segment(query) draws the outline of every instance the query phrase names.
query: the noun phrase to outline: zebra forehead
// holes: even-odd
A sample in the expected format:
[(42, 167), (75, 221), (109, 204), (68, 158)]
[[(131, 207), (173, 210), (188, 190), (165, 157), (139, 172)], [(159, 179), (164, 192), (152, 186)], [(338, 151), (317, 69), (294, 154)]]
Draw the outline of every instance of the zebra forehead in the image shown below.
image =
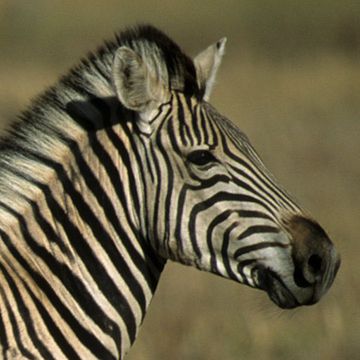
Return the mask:
[(231, 121), (229, 119), (222, 115), (208, 103), (204, 103), (203, 107), (207, 115), (207, 118), (216, 125), (216, 127), (221, 134), (229, 140), (237, 147), (246, 149), (250, 144), (250, 142), (246, 134), (237, 126)]

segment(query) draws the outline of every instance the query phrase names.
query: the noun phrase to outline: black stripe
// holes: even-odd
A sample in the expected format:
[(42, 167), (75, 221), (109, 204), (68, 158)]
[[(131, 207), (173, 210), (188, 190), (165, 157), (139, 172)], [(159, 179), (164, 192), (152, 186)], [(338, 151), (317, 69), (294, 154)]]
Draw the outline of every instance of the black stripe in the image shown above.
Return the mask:
[[(152, 228), (147, 230), (152, 230), (152, 233), (149, 235), (153, 243), (155, 250), (159, 251), (162, 244), (162, 237), (158, 233), (158, 229), (157, 225), (160, 219), (158, 219), (160, 210), (160, 205), (161, 205), (159, 201), (155, 201), (155, 203), (149, 206), (152, 206), (152, 208), (150, 211), (153, 215), (152, 224)], [(163, 190), (162, 185), (162, 181), (165, 176), (161, 171), (159, 166), (158, 159), (155, 154), (154, 147), (151, 145), (150, 149), (153, 165), (154, 163), (154, 170), (156, 175), (155, 177), (156, 179), (153, 190), (155, 194), (153, 199), (160, 199), (160, 194)]]
[(207, 228), (207, 245), (209, 250), (210, 256), (210, 261), (211, 271), (215, 273), (219, 273), (217, 266), (216, 258), (216, 254), (213, 245), (213, 232), (217, 226), (223, 222), (230, 216), (231, 216), (232, 212), (231, 210), (227, 210), (221, 213), (212, 220)]
[(216, 132), (215, 126), (213, 123), (213, 121), (209, 121), (208, 118), (208, 113), (203, 109), (202, 109), (203, 111), (205, 120), (207, 124), (207, 128), (208, 137), (206, 140), (209, 144), (210, 138), (210, 134), (211, 132), (212, 139), (211, 146), (215, 148), (218, 144), (219, 143), (217, 131)]
[(272, 221), (274, 221), (274, 219), (267, 214), (264, 213), (259, 211), (253, 210), (236, 210), (236, 211), (242, 219), (243, 218), (253, 218), (266, 219)]
[(200, 117), (199, 112), (200, 114), (200, 107), (197, 103), (194, 108), (194, 115), (192, 118), (192, 127), (194, 132), (194, 136), (196, 140), (195, 142), (194, 140), (194, 144), (200, 145), (201, 143), (201, 135), (199, 125)]
[(181, 100), (179, 94), (176, 94), (176, 100), (177, 100), (175, 105), (177, 109), (176, 122), (178, 127), (181, 143), (183, 145), (187, 145), (187, 142), (185, 134), (185, 130), (186, 126), (185, 121), (185, 113), (182, 101)]
[[(216, 174), (210, 177), (204, 178), (201, 177), (193, 171), (191, 170), (194, 170), (191, 165), (188, 169), (189, 170), (188, 174), (193, 181), (199, 182), (199, 185), (191, 185), (190, 188), (195, 191), (198, 190), (203, 190), (212, 188), (215, 185), (221, 183), (228, 184), (231, 180), (228, 175), (218, 174)], [(211, 164), (207, 167), (209, 168), (201, 169), (205, 172), (212, 168), (216, 166), (216, 164), (211, 165)]]
[(236, 275), (231, 268), (230, 262), (234, 259), (233, 258), (229, 252), (229, 248), (230, 238), (231, 233), (238, 225), (239, 227), (239, 222), (237, 221), (227, 228), (225, 232), (224, 232), (222, 245), (221, 250), (222, 260), (225, 268), (228, 274), (229, 278), (234, 280), (237, 281), (238, 279)]
[[(191, 98), (187, 96), (182, 95), (180, 99), (183, 104), (185, 99), (186, 108), (188, 113), (184, 118), (185, 119), (181, 119), (184, 126), (184, 131), (188, 140), (187, 143), (190, 142), (190, 146), (194, 146), (194, 140), (190, 130), (189, 123), (193, 128), (193, 124), (195, 116), (193, 111), (193, 107), (191, 102)], [(185, 113), (185, 105), (184, 107), (184, 115)]]
[[(147, 165), (148, 173), (150, 176), (151, 183), (154, 183), (155, 181), (155, 176), (152, 165), (151, 161), (151, 157), (149, 153), (146, 148), (145, 152), (144, 150), (146, 165)], [(144, 186), (144, 189), (146, 189), (146, 185), (145, 187), (146, 182), (143, 182)], [(141, 169), (141, 166), (140, 167)], [(143, 179), (144, 181), (144, 178)]]
[(178, 156), (183, 156), (183, 151), (181, 151), (178, 142), (178, 135), (175, 128), (174, 123), (175, 122), (173, 117), (170, 117), (168, 122), (167, 123), (167, 131), (170, 141), (171, 145), (171, 149), (175, 152), (174, 153), (180, 155)]
[[(172, 213), (172, 208), (173, 204), (171, 204), (172, 194), (174, 187), (174, 171), (173, 166), (169, 158), (168, 153), (164, 147), (161, 141), (161, 135), (159, 131), (156, 141), (157, 147), (159, 151), (162, 155), (165, 165), (166, 173), (164, 167), (161, 169), (157, 166), (157, 171), (162, 172), (158, 174), (158, 181), (160, 185), (159, 190), (163, 192), (166, 191), (165, 200), (163, 207), (164, 218), (162, 219), (158, 216), (156, 211), (155, 213), (154, 219), (158, 221), (164, 221), (165, 234), (164, 235), (165, 241), (162, 242), (163, 246), (167, 246), (170, 234), (170, 227), (172, 220), (170, 217)], [(154, 198), (158, 200), (158, 197)], [(164, 182), (164, 184), (160, 183)], [(158, 209), (155, 210), (158, 211)]]
[(178, 250), (179, 254), (184, 253), (184, 243), (182, 237), (183, 226), (183, 222), (182, 219), (184, 215), (185, 201), (188, 190), (188, 188), (185, 184), (181, 189), (178, 196), (177, 211), (176, 217), (175, 230), (174, 235), (177, 242)]
[(200, 126), (202, 130), (203, 135), (203, 139), (201, 140), (205, 143), (208, 143), (207, 130), (207, 119), (204, 114), (205, 112), (201, 107), (199, 112), (200, 120)]
[[(106, 134), (112, 146), (116, 151), (116, 155), (120, 157), (122, 163), (128, 174), (128, 184), (130, 188), (131, 196), (131, 204), (123, 207), (127, 209), (135, 207), (135, 211), (138, 215), (140, 211), (140, 204), (138, 191), (133, 180), (135, 176), (133, 172), (133, 164), (128, 150), (125, 146), (121, 138), (116, 134), (112, 128), (106, 129)], [(118, 190), (118, 199), (124, 204), (126, 201), (126, 197), (123, 189), (124, 187), (122, 183), (126, 179), (121, 179), (120, 176), (119, 171), (110, 156), (103, 147), (100, 142), (94, 139), (92, 146), (94, 152), (103, 166), (108, 173), (115, 190)], [(131, 225), (133, 229), (135, 228), (133, 223), (127, 213), (125, 214), (127, 223)], [(133, 152), (134, 144), (132, 144), (131, 154)], [(129, 135), (128, 140), (131, 138)]]
[[(2, 352), (2, 358), (5, 359), (6, 359), (6, 353), (9, 348), (9, 346), (6, 329), (4, 323), (1, 309), (0, 312), (0, 341)], [(6, 296), (4, 292), (3, 288), (0, 283), (0, 296), (2, 301), (5, 301), (4, 297)]]
[(255, 225), (249, 227), (240, 234), (237, 238), (238, 241), (240, 241), (250, 236), (255, 234), (268, 233), (278, 233), (280, 230), (277, 228), (272, 226), (264, 225)]
[(262, 242), (257, 244), (246, 246), (245, 246), (237, 250), (234, 255), (235, 258), (238, 258), (242, 256), (251, 252), (256, 252), (256, 251), (268, 248), (276, 247), (285, 248), (288, 246), (284, 244), (279, 242)]

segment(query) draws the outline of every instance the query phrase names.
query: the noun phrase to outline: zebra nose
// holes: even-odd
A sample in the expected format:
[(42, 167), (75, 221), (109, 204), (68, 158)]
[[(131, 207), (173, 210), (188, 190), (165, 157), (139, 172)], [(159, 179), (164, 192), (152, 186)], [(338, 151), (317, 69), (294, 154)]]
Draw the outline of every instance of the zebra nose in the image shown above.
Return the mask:
[(297, 286), (303, 288), (313, 287), (315, 291), (312, 302), (316, 302), (330, 286), (334, 279), (340, 265), (340, 260), (335, 248), (327, 235), (320, 225), (309, 219), (299, 216), (294, 216), (289, 223), (289, 229), (292, 239), (292, 255), (294, 263), (294, 281)]

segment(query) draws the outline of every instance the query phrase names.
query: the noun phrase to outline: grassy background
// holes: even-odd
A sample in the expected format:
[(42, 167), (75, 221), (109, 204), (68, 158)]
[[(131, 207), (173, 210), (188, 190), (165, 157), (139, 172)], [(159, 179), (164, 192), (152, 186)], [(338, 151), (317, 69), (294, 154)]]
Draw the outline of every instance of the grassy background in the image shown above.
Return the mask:
[(235, 121), (249, 136), (269, 167), (287, 189), (322, 223), (334, 240), (342, 255), (343, 264), (333, 288), (318, 305), (289, 312), (281, 311), (269, 302), (265, 294), (176, 264), (168, 264), (138, 340), (128, 356), (128, 360), (233, 359), (358, 359), (360, 352), (360, 268), (359, 217), (360, 183), (360, 2), (356, 0), (325, 0), (293, 2), (284, 0), (162, 1), (134, 1), (122, 0), (92, 1), (0, 0), (0, 121), (4, 123), (28, 104), (29, 99), (51, 83), (82, 55), (120, 28), (139, 22), (151, 22), (164, 29), (193, 56), (219, 37), (228, 36), (228, 48), (212, 101), (221, 112)]

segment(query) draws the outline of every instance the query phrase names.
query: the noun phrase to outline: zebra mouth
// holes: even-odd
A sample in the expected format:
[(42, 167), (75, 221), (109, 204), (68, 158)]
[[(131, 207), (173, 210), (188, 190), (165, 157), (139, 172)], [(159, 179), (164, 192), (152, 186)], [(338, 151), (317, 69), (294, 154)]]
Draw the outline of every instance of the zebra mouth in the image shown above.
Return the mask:
[(291, 309), (297, 307), (301, 305), (297, 300), (278, 275), (273, 271), (269, 269), (265, 268), (258, 268), (255, 274), (255, 278), (257, 286), (260, 289), (266, 291), (270, 299), (278, 306), (283, 309)]

